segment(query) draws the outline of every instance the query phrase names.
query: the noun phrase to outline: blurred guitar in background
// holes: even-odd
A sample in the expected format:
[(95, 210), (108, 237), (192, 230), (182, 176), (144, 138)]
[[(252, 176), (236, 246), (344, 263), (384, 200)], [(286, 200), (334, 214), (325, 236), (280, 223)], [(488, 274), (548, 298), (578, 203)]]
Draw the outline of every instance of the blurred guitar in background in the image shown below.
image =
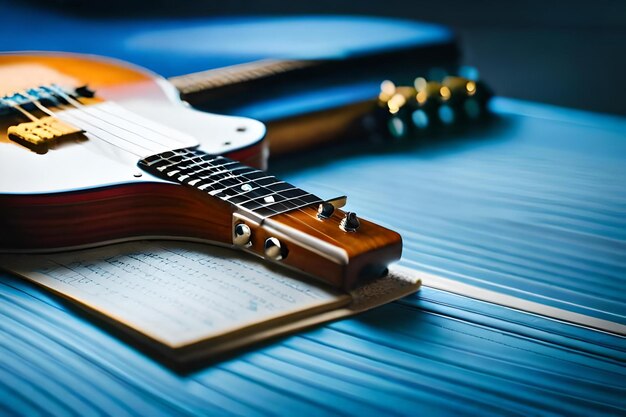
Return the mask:
[[(263, 115), (262, 104), (252, 105), (244, 101), (254, 92), (254, 100), (268, 100), (271, 109), (273, 97), (281, 87), (288, 89), (310, 81), (316, 85), (335, 68), (345, 71), (345, 67), (350, 67), (351, 60), (333, 64), (323, 61), (296, 61), (267, 60), (239, 65), (169, 78), (173, 85), (179, 89), (182, 98), (195, 107), (212, 112), (243, 115), (257, 118), (265, 122), (268, 129), (267, 135), (272, 157), (301, 151), (327, 144), (367, 138), (372, 142), (408, 140), (423, 140), (427, 137), (451, 130), (455, 131), (487, 119), (489, 114), (487, 104), (493, 93), (480, 79), (475, 69), (466, 67), (426, 68), (422, 65), (415, 65), (416, 71), (411, 75), (405, 66), (402, 72), (390, 70), (385, 73), (395, 75), (395, 79), (411, 84), (398, 86), (392, 81), (363, 81), (355, 86), (353, 82), (337, 87), (327, 82), (316, 94), (321, 97), (309, 97), (310, 102), (320, 101), (320, 106), (301, 113)], [(333, 101), (332, 97), (338, 88), (347, 93)], [(419, 68), (427, 77), (419, 76)]]

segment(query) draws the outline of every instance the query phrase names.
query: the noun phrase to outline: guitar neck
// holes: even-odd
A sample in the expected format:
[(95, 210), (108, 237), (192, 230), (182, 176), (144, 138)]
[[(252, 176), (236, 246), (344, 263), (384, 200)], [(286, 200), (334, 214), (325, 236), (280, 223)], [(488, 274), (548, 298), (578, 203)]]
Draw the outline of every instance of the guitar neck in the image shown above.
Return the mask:
[(153, 175), (185, 185), (190, 186), (210, 196), (220, 199), (253, 216), (258, 222), (268, 217), (313, 205), (320, 204), (323, 200), (318, 197), (263, 171), (248, 166), (223, 156), (210, 155), (198, 149), (183, 149), (175, 151), (170, 151), (145, 158), (138, 163), (140, 167)]
[(285, 75), (296, 72), (304, 69), (322, 65), (323, 61), (303, 60), (293, 60), (265, 59), (247, 63), (172, 77), (168, 79), (180, 92), (183, 98), (188, 99), (206, 92), (215, 92), (221, 89), (240, 86), (257, 81), (273, 79), (281, 75)]

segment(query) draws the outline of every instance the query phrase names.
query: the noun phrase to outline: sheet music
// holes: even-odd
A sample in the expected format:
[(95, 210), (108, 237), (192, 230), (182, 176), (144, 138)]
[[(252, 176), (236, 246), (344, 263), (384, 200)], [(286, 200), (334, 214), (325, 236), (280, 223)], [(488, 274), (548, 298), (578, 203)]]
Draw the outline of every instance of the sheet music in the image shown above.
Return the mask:
[(172, 347), (182, 346), (274, 318), (325, 305), (337, 305), (350, 302), (349, 296), (318, 284), (306, 281), (283, 269), (270, 269), (252, 257), (229, 249), (179, 242), (135, 242), (100, 248), (54, 254), (30, 255), (0, 255), (0, 264), (4, 267), (80, 302), (131, 327), (136, 330)]

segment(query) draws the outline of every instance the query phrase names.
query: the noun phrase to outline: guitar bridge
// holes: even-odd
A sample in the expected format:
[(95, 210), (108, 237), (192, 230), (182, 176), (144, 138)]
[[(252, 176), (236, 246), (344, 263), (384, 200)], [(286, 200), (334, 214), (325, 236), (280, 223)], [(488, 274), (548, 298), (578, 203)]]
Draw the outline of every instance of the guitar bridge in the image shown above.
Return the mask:
[(51, 145), (63, 140), (85, 132), (84, 131), (68, 124), (52, 116), (47, 116), (34, 121), (21, 123), (17, 125), (8, 127), (8, 137), (12, 140), (38, 153), (46, 153)]

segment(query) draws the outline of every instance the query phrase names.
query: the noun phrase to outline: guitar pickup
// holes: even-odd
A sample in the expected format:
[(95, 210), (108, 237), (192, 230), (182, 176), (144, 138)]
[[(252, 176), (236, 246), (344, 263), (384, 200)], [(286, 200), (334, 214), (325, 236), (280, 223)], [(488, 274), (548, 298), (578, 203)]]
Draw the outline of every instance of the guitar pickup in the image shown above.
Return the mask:
[(21, 123), (8, 128), (8, 137), (12, 140), (40, 154), (46, 153), (51, 145), (55, 144), (62, 140), (81, 135), (84, 131), (58, 119), (51, 116), (47, 116), (34, 121)]

